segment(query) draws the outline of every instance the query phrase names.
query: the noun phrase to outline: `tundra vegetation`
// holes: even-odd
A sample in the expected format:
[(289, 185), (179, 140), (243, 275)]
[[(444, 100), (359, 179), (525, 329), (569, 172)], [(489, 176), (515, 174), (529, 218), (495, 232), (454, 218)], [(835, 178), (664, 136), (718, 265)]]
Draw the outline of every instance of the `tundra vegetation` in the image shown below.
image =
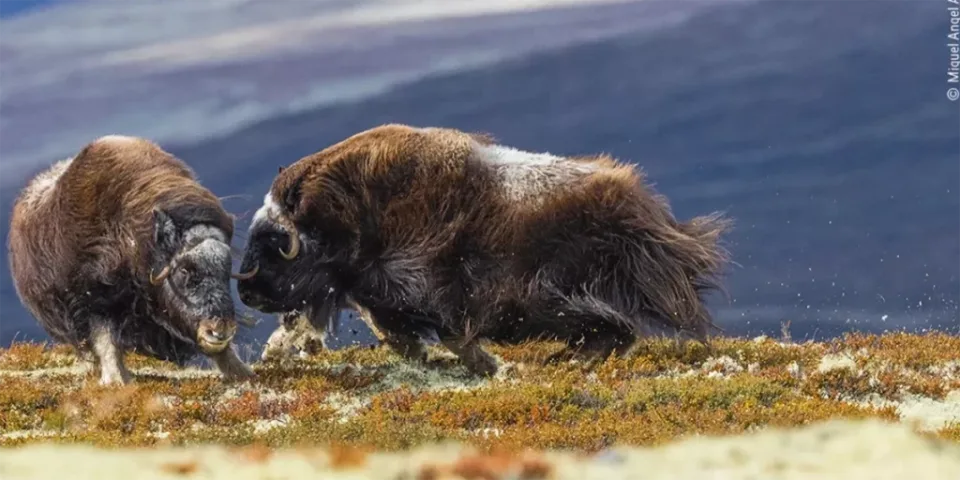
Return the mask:
[(69, 347), (18, 342), (0, 352), (0, 445), (7, 447), (41, 442), (78, 443), (101, 446), (219, 445), (273, 447), (337, 446), (350, 449), (394, 451), (451, 440), (488, 452), (529, 449), (569, 449), (590, 454), (617, 445), (652, 446), (695, 435), (730, 435), (771, 427), (794, 427), (839, 418), (905, 422), (922, 435), (960, 442), (960, 338), (940, 333), (867, 335), (853, 333), (831, 341), (794, 343), (763, 337), (753, 339), (717, 338), (711, 351), (694, 341), (682, 345), (666, 340), (643, 340), (626, 357), (613, 356), (589, 369), (577, 362), (547, 363), (543, 361), (563, 346), (557, 342), (538, 342), (489, 348), (503, 365), (495, 378), (471, 374), (450, 353), (430, 345), (427, 364), (412, 364), (385, 346), (323, 350), (313, 355), (252, 363), (257, 375), (252, 381), (229, 385), (218, 380), (215, 371), (201, 368), (181, 369), (165, 362), (130, 353), (129, 364), (136, 381), (128, 385), (100, 386), (94, 374), (83, 370)]
[[(328, 465), (363, 466), (368, 451), (399, 452), (453, 440), (482, 452), (452, 465), (421, 468), (416, 478), (504, 478), (504, 464), (520, 469), (512, 478), (547, 478), (556, 466), (542, 457), (517, 456), (528, 449), (565, 450), (588, 456), (619, 446), (652, 447), (694, 436), (729, 436), (777, 427), (797, 427), (834, 419), (903, 423), (952, 457), (938, 472), (960, 471), (960, 444), (960, 338), (941, 333), (871, 335), (856, 333), (822, 342), (717, 337), (708, 344), (647, 337), (663, 330), (701, 341), (714, 326), (700, 295), (719, 286), (715, 278), (728, 259), (717, 241), (728, 225), (717, 213), (678, 223), (663, 197), (645, 189), (642, 174), (605, 157), (562, 158), (494, 145), (491, 139), (452, 130), (387, 126), (359, 134), (283, 169), (255, 216), (237, 278), (239, 298), (249, 307), (281, 316), (284, 325), (316, 332), (329, 328), (338, 308), (357, 308), (381, 340), (381, 346), (325, 350), (316, 336), (290, 336), (287, 341), (304, 349), (299, 356), (278, 355), (269, 347), (248, 367), (230, 348), (236, 321), (225, 295), (214, 313), (187, 315), (182, 330), (184, 354), (158, 355), (156, 337), (147, 335), (118, 363), (125, 346), (112, 345), (100, 376), (68, 346), (18, 342), (0, 351), (0, 446), (79, 445), (102, 447), (239, 446), (245, 459), (264, 464), (276, 447), (327, 447)], [(169, 208), (139, 213), (143, 242), (112, 242), (121, 247), (154, 244), (167, 247), (114, 258), (146, 258), (128, 272), (144, 289), (121, 299), (147, 297), (176, 276), (178, 253), (211, 228)], [(71, 276), (55, 274), (26, 298), (49, 333), (71, 330), (107, 345), (116, 332), (98, 337), (96, 328), (122, 327), (121, 316), (77, 329), (82, 312), (40, 311)], [(218, 204), (209, 210), (225, 223), (216, 242), (219, 286), (228, 286), (230, 229)], [(840, 446), (887, 462), (898, 454), (895, 444), (879, 438), (878, 449), (859, 439)], [(46, 464), (12, 453), (37, 450), (0, 450), (0, 475)], [(177, 368), (200, 350), (233, 382), (223, 382), (215, 369)], [(165, 476), (188, 476), (200, 472), (197, 460), (162, 464)], [(230, 327), (207, 349), (204, 324), (211, 316)], [(130, 141), (90, 146), (113, 149), (102, 160), (129, 152)], [(236, 464), (204, 472), (232, 479)], [(137, 141), (138, 151), (169, 157), (157, 148)], [(914, 467), (923, 457), (914, 455), (902, 470), (923, 476)], [(87, 311), (102, 300), (95, 295), (79, 303)], [(83, 152), (63, 176), (87, 162)], [(289, 470), (269, 478), (303, 478)], [(448, 172), (451, 182), (436, 179), (435, 172)], [(440, 345), (422, 344), (431, 332)], [(144, 320), (137, 325), (167, 332)]]

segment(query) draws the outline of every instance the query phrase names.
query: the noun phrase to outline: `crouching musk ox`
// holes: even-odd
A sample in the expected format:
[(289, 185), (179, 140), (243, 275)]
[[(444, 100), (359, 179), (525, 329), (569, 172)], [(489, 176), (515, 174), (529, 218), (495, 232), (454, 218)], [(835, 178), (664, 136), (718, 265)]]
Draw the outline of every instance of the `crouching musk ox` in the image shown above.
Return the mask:
[(423, 338), (434, 335), (474, 373), (493, 374), (498, 364), (477, 342), (516, 343), (536, 339), (560, 340), (568, 346), (550, 360), (577, 358), (590, 361), (626, 352), (638, 336), (662, 333), (704, 341), (713, 325), (702, 295), (720, 288), (719, 277), (728, 259), (718, 240), (730, 224), (718, 212), (682, 223), (674, 218), (665, 199), (644, 184), (642, 172), (607, 156), (567, 157), (527, 152), (495, 144), (491, 137), (448, 129), (388, 125), (366, 130), (281, 169), (252, 222), (241, 266), (246, 278), (237, 282), (240, 301), (265, 313), (303, 311), (317, 328), (332, 328), (337, 311), (351, 301), (364, 308), (388, 345), (408, 359), (424, 360)]
[(131, 377), (123, 362), (124, 351), (129, 350), (182, 365), (200, 352), (213, 360), (227, 381), (253, 377), (253, 371), (238, 358), (230, 345), (237, 329), (233, 299), (230, 294), (232, 217), (223, 209), (218, 198), (199, 184), (187, 165), (146, 139), (107, 135), (87, 145), (74, 158), (61, 161), (34, 177), (15, 200), (8, 243), (11, 272), (19, 299), (54, 340), (73, 345), (83, 359), (100, 361), (101, 384), (128, 383)]

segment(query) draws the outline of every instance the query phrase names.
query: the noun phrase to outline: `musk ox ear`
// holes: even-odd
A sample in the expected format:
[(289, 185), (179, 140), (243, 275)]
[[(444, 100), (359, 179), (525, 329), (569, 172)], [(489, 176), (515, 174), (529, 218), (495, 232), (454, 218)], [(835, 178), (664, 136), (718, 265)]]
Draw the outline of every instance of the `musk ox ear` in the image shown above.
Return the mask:
[(294, 213), (301, 197), (301, 188), (305, 178), (302, 176), (297, 179), (289, 186), (284, 195), (283, 200), (283, 207), (290, 213)]
[(176, 226), (170, 215), (165, 211), (159, 208), (153, 208), (154, 241), (157, 246), (166, 251), (174, 250), (178, 235)]

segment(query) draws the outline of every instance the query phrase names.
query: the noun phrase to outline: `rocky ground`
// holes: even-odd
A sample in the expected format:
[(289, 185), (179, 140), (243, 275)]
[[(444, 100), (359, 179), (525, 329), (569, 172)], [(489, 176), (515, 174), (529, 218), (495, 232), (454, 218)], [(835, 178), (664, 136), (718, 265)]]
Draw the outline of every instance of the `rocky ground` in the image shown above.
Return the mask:
[(643, 342), (628, 358), (612, 359), (591, 370), (575, 363), (547, 366), (542, 361), (558, 347), (547, 343), (490, 349), (501, 361), (501, 373), (489, 380), (471, 376), (445, 352), (433, 349), (429, 366), (409, 365), (384, 348), (356, 348), (323, 352), (304, 358), (257, 362), (257, 381), (225, 386), (211, 369), (185, 369), (135, 356), (128, 357), (136, 380), (126, 387), (103, 387), (79, 367), (69, 349), (20, 343), (0, 352), (0, 479), (61, 478), (69, 467), (69, 478), (181, 478), (290, 479), (325, 473), (324, 478), (475, 479), (538, 478), (890, 479), (918, 475), (923, 479), (960, 478), (960, 339), (942, 334), (888, 336), (851, 335), (831, 342), (798, 344), (765, 338), (716, 340), (712, 351), (696, 343), (681, 347), (666, 341)]

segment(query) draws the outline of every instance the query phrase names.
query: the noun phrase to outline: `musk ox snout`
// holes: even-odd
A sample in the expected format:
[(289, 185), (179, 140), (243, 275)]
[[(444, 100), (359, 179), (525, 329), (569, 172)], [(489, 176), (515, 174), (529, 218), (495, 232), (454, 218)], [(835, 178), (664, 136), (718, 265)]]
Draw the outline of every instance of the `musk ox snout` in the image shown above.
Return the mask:
[(266, 313), (274, 313), (285, 312), (299, 307), (297, 295), (291, 295), (291, 285), (301, 285), (311, 269), (301, 261), (303, 250), (299, 233), (294, 225), (286, 218), (273, 212), (269, 203), (257, 213), (251, 229), (238, 272), (231, 275), (237, 280), (237, 288), (239, 299), (247, 306)]
[(275, 313), (284, 312), (288, 310), (284, 296), (273, 286), (277, 284), (273, 276), (268, 276), (268, 272), (259, 272), (259, 274), (248, 279), (237, 282), (237, 290), (240, 301), (246, 306), (265, 313)]
[(237, 324), (233, 319), (219, 318), (208, 318), (200, 321), (197, 331), (197, 342), (205, 352), (213, 354), (218, 353), (227, 348), (235, 336), (237, 329)]
[(237, 281), (237, 288), (238, 296), (242, 303), (252, 308), (256, 308), (267, 301), (265, 297), (260, 293), (263, 289), (261, 284), (267, 280), (264, 278), (270, 274), (269, 269), (261, 270), (260, 262), (248, 244), (244, 253), (238, 273), (234, 273), (233, 276)]

